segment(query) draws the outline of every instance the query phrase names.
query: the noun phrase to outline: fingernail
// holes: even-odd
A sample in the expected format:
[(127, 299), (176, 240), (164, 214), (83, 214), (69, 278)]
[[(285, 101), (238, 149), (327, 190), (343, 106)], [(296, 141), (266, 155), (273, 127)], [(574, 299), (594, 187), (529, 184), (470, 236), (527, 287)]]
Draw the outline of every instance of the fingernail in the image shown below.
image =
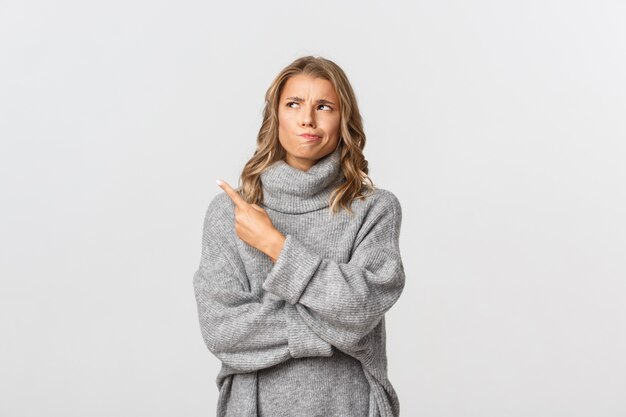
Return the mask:
[(216, 182), (218, 186), (222, 184), (222, 182), (218, 179), (217, 178)]

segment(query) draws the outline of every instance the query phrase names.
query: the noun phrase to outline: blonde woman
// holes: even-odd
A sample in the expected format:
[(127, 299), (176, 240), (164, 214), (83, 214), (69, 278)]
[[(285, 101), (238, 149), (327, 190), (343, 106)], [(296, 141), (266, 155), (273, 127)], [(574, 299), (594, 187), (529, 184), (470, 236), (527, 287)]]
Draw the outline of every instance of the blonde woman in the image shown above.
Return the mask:
[(201, 261), (193, 280), (202, 336), (209, 351), (223, 363), (216, 380), (219, 391), (217, 417), (288, 416), (394, 417), (399, 415), (399, 400), (388, 378), (384, 314), (394, 305), (404, 288), (405, 276), (399, 246), (402, 213), (400, 204), (393, 192), (375, 187), (368, 175), (368, 163), (363, 154), (365, 136), (355, 94), (342, 68), (326, 58), (308, 56), (297, 59), (280, 72), (266, 92), (264, 114), (254, 154), (242, 170), (239, 189), (233, 189), (227, 182), (217, 181), (224, 192), (218, 193), (209, 204), (204, 221)]

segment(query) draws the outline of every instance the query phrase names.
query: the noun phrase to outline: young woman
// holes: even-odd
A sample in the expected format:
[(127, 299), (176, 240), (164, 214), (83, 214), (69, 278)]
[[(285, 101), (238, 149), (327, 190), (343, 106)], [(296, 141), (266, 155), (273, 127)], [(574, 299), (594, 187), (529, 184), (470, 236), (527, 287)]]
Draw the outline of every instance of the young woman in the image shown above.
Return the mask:
[(268, 89), (262, 125), (258, 134), (256, 151), (243, 170), (238, 191), (225, 182), (217, 181), (223, 190), (211, 200), (205, 215), (200, 265), (193, 279), (201, 332), (207, 347), (223, 364), (216, 380), (219, 390), (217, 417), (287, 416), (394, 417), (399, 416), (399, 400), (387, 376), (384, 314), (394, 305), (404, 288), (405, 276), (399, 248), (402, 209), (393, 192), (375, 187), (368, 176), (368, 164), (363, 154), (365, 136), (355, 94), (343, 70), (330, 60), (308, 56), (299, 58), (282, 70)]

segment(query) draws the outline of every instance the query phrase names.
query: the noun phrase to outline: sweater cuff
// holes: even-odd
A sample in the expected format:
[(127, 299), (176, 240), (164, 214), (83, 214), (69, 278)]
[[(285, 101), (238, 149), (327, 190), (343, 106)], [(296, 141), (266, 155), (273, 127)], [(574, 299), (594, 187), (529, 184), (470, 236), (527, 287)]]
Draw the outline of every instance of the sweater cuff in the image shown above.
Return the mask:
[(332, 356), (332, 348), (330, 344), (318, 336), (305, 324), (295, 306), (287, 303), (284, 305), (288, 335), (288, 346), (290, 354), (294, 358), (298, 358), (320, 356)]
[(322, 258), (308, 249), (299, 241), (288, 233), (283, 247), (275, 263), (266, 278), (262, 286), (264, 290), (272, 293), (291, 304), (296, 304), (308, 283), (321, 263)]

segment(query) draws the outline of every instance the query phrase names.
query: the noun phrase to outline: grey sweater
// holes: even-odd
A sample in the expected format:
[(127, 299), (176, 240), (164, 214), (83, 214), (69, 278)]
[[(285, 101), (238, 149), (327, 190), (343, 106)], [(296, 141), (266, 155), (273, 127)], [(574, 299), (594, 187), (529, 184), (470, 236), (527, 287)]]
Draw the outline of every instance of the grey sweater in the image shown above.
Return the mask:
[(275, 264), (268, 256), (239, 239), (234, 229), (234, 204), (224, 191), (217, 194), (210, 203), (205, 215), (200, 265), (193, 278), (201, 332), (206, 346), (222, 363), (216, 382), (219, 390), (217, 417), (292, 416), (339, 416), (398, 417), (399, 402), (395, 391), (387, 377), (387, 365), (384, 315), (395, 303), (403, 290), (405, 277), (399, 246), (399, 237), (402, 217), (400, 203), (392, 192), (379, 188), (364, 200), (352, 202), (353, 216), (343, 210), (333, 215), (328, 206), (330, 193), (337, 184), (345, 180), (340, 168), (338, 148), (305, 172), (278, 161), (261, 174), (264, 197), (263, 206), (276, 228), (287, 237)]

